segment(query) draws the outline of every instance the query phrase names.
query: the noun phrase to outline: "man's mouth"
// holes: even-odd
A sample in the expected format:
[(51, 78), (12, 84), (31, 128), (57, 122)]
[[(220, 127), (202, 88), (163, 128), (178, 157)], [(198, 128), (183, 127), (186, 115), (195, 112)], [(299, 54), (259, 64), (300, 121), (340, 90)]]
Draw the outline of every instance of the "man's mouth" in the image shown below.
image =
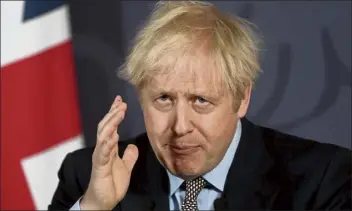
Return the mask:
[(180, 146), (170, 145), (170, 148), (173, 153), (181, 155), (186, 155), (196, 152), (199, 148), (199, 146), (182, 146), (182, 147)]

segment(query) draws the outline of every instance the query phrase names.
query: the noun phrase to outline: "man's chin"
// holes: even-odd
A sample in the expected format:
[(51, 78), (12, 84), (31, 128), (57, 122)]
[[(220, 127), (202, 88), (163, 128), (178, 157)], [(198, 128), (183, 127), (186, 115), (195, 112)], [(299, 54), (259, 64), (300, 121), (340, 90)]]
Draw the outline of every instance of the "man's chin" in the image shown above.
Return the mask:
[(185, 180), (187, 180), (195, 178), (202, 174), (202, 172), (200, 168), (201, 165), (196, 166), (192, 165), (176, 165), (178, 164), (174, 165), (174, 174), (179, 177)]
[(176, 176), (182, 179), (187, 181), (188, 180), (192, 180), (196, 178), (202, 174), (196, 174), (188, 172), (182, 172), (176, 175)]
[(173, 154), (169, 155), (169, 162), (165, 162), (167, 163), (167, 167), (170, 172), (176, 176), (186, 180), (187, 179), (194, 178), (200, 175), (202, 175), (203, 171), (204, 163), (203, 157), (201, 153), (201, 150), (197, 150), (197, 153), (186, 155), (179, 155)]

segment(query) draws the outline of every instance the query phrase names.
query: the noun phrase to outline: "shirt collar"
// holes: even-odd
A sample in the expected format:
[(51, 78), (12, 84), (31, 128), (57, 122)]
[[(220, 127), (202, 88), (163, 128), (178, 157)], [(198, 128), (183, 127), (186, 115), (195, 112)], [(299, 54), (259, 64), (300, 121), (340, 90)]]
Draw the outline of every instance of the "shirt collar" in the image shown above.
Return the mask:
[[(207, 182), (211, 184), (217, 189), (220, 191), (223, 191), (227, 175), (232, 162), (236, 152), (240, 139), (242, 131), (240, 119), (237, 124), (236, 131), (232, 141), (225, 154), (225, 155), (219, 164), (213, 169), (209, 172), (204, 175), (203, 174), (203, 178), (208, 181)], [(180, 178), (175, 176), (172, 174), (167, 170), (168, 178), (169, 176), (170, 190), (170, 196), (172, 196), (179, 188), (184, 181), (184, 180)]]

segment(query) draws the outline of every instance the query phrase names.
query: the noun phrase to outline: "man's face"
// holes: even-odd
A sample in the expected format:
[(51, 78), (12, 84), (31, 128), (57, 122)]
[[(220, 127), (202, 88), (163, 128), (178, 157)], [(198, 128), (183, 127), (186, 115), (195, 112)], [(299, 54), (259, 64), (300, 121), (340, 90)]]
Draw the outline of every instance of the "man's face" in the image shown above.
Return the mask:
[(191, 179), (210, 171), (220, 162), (233, 138), (239, 118), (243, 117), (248, 107), (250, 87), (246, 94), (245, 99), (241, 101), (240, 109), (234, 112), (233, 105), (233, 98), (230, 92), (225, 89), (218, 89), (222, 86), (220, 80), (215, 80), (214, 84), (211, 79), (218, 78), (215, 71), (209, 66), (203, 69), (199, 68), (193, 71), (194, 74), (189, 74), (188, 70), (176, 70), (170, 73), (156, 76), (140, 91), (142, 106), (147, 133), (152, 147), (159, 161), (173, 174), (185, 179)]

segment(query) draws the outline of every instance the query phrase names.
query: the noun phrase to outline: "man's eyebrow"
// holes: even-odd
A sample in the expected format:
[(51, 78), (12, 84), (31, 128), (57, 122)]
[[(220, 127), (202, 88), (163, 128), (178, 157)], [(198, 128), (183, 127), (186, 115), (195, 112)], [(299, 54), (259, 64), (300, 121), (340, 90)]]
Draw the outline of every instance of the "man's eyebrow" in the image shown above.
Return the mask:
[[(201, 96), (208, 98), (215, 99), (220, 98), (218, 97), (222, 94), (214, 92), (212, 92), (203, 91), (197, 90), (199, 91), (195, 90), (197, 91), (187, 91), (182, 94), (186, 94), (188, 97)], [(165, 89), (160, 87), (156, 87), (149, 90), (153, 93), (162, 93), (166, 94), (177, 95), (178, 92), (174, 90)]]

